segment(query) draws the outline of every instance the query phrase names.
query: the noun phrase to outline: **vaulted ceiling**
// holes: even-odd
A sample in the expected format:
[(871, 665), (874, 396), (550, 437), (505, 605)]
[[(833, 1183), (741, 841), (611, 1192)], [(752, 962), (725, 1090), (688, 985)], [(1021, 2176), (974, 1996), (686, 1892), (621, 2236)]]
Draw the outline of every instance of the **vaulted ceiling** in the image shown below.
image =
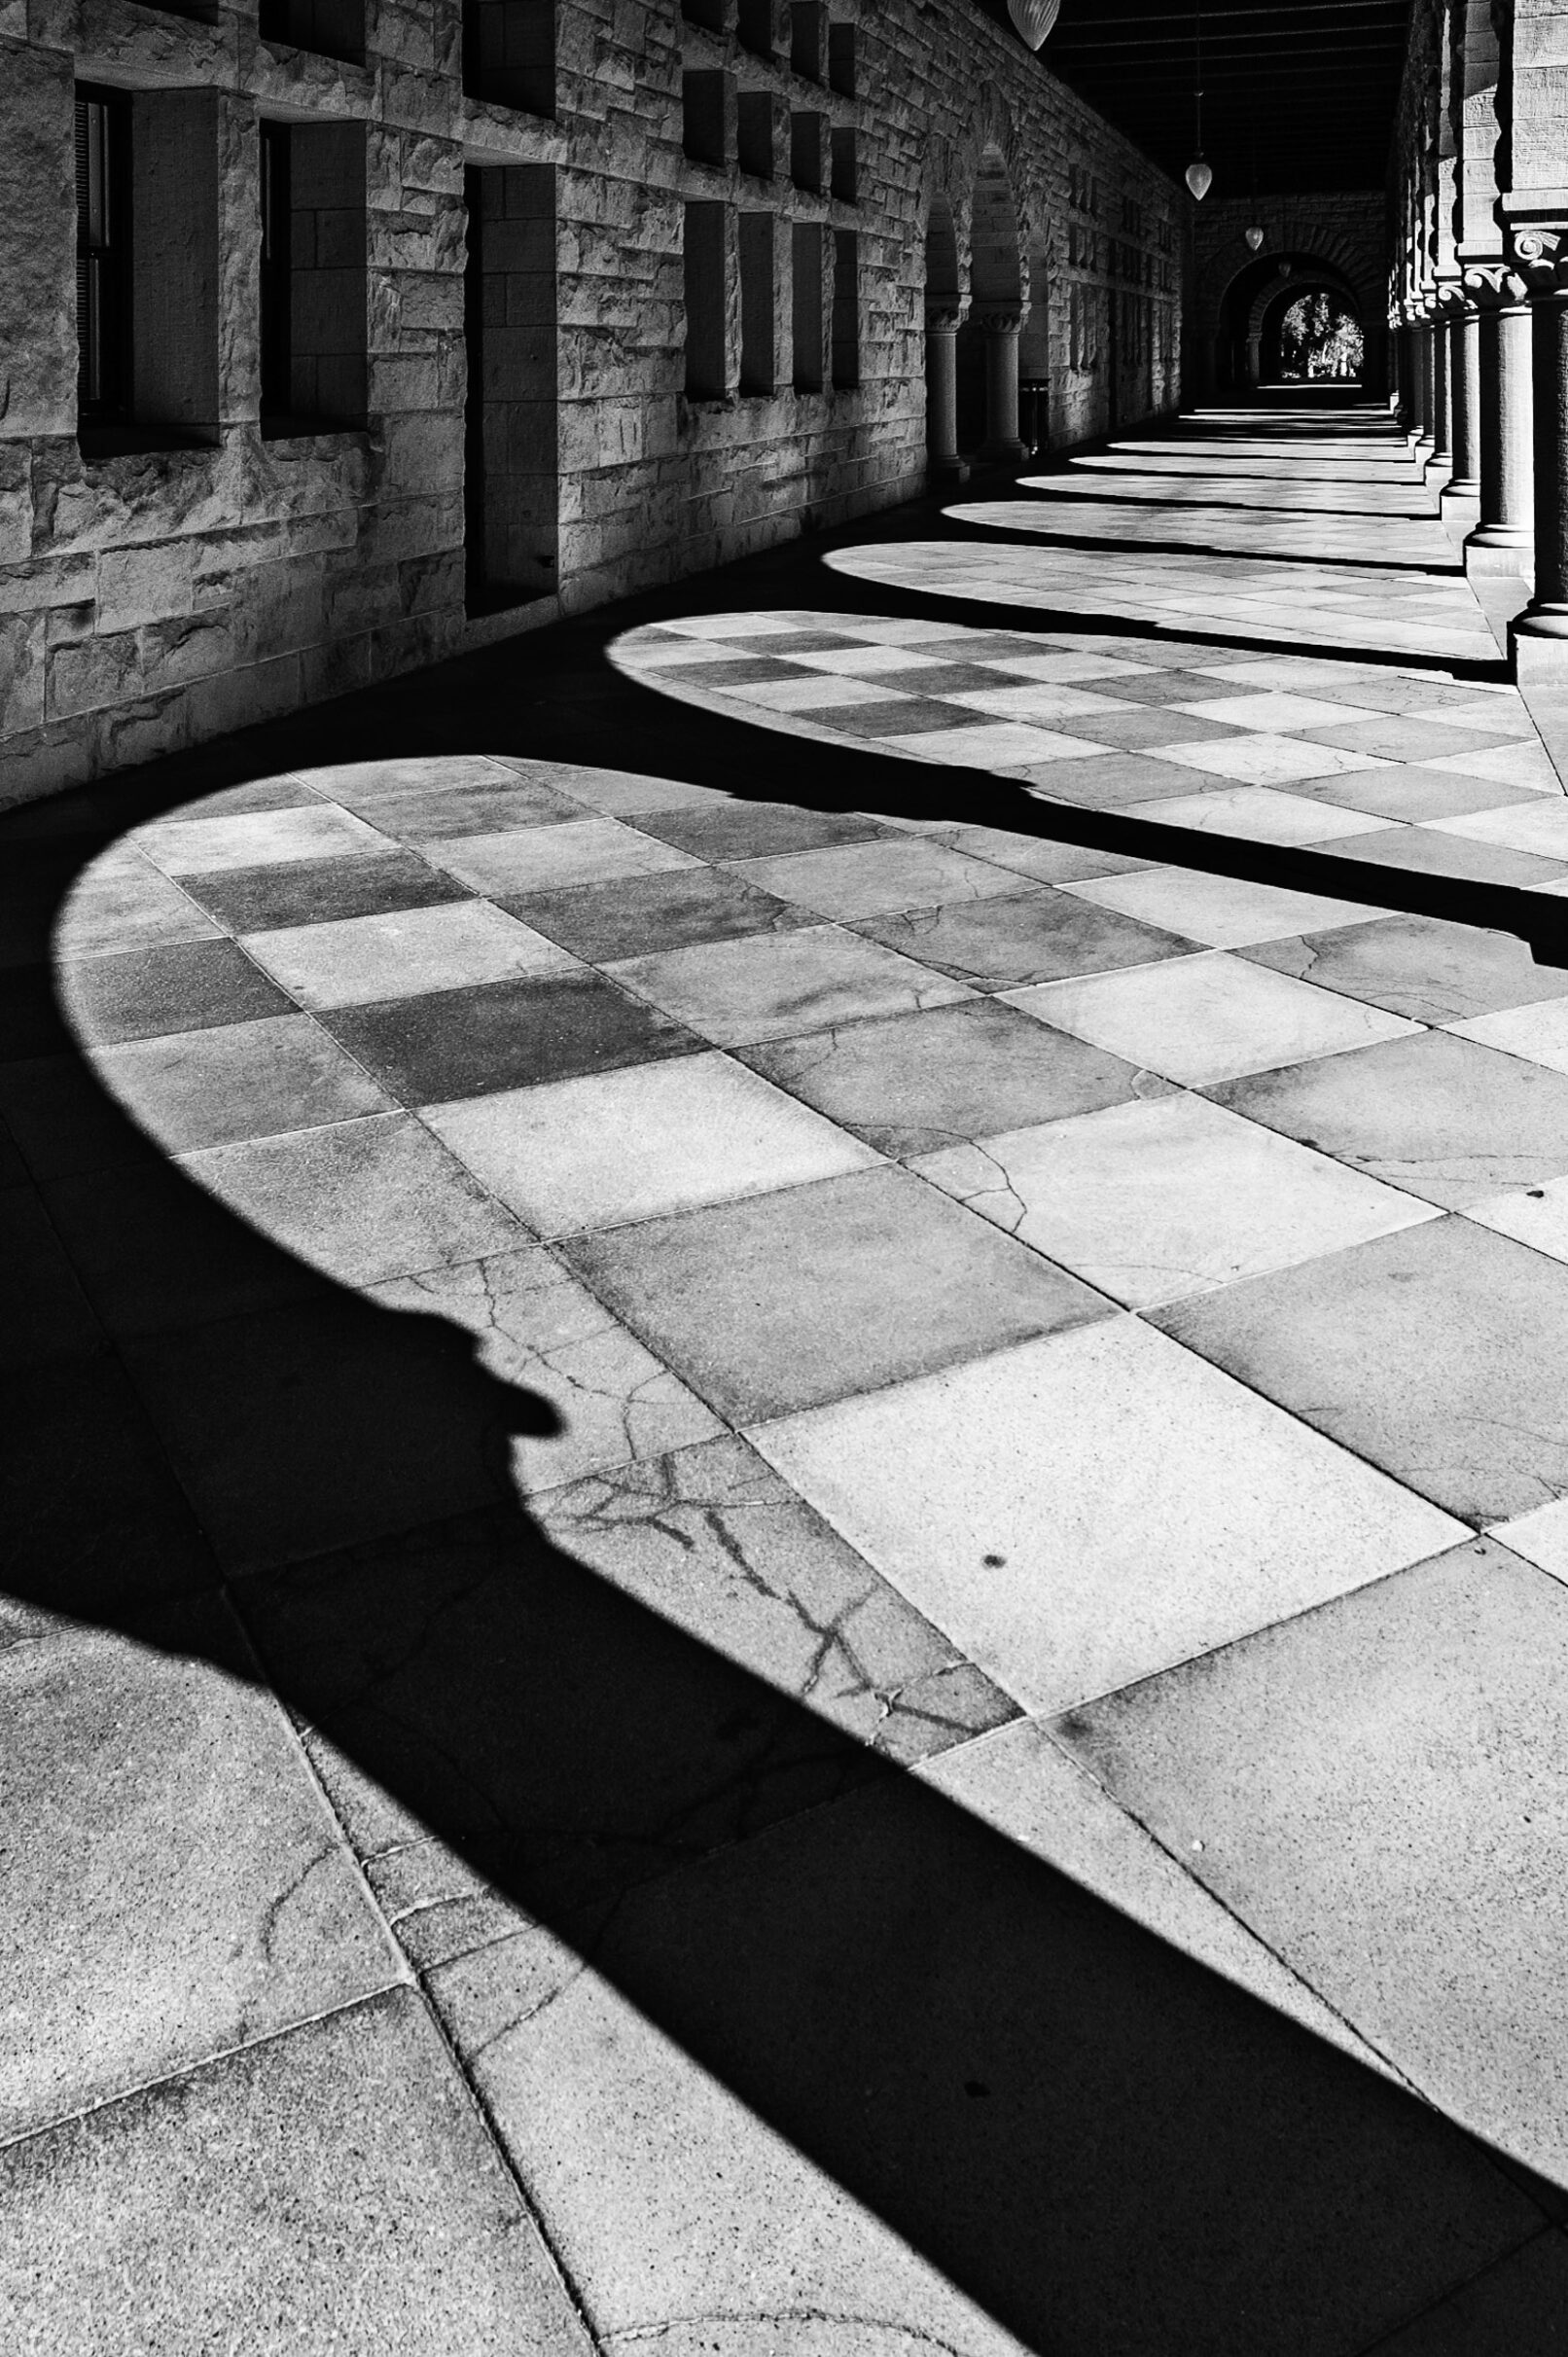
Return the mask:
[(1215, 196), (1380, 188), (1384, 181), (1407, 38), (1408, 0), (1221, 0), (1196, 11), (1192, 0), (1063, 0), (1057, 23), (1041, 54), (1044, 62), (1162, 166), (1179, 177), (1194, 153), (1194, 106), (1200, 30), (1203, 147), (1213, 168)]

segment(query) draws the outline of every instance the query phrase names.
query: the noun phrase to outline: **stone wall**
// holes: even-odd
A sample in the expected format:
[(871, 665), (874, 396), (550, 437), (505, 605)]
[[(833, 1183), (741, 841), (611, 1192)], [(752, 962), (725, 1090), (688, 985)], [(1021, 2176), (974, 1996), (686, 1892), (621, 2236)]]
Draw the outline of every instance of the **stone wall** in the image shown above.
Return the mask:
[[(125, 0), (0, 0), (0, 801), (21, 800), (630, 590), (909, 496), (924, 483), (926, 232), (935, 205), (951, 221), (960, 299), (968, 299), (976, 187), (984, 167), (1012, 239), (1026, 375), (1050, 383), (1040, 423), (1066, 446), (1177, 402), (1178, 193), (1000, 26), (961, 0), (853, 1), (670, 0), (194, 0), (182, 15)], [(78, 436), (73, 84), (127, 97), (135, 237), (128, 416)], [(263, 418), (262, 121), (293, 127), (290, 415)], [(718, 257), (698, 289), (706, 375), (688, 373), (688, 239)], [(465, 317), (476, 323), (472, 408)], [(468, 205), (481, 225), (469, 269)]]

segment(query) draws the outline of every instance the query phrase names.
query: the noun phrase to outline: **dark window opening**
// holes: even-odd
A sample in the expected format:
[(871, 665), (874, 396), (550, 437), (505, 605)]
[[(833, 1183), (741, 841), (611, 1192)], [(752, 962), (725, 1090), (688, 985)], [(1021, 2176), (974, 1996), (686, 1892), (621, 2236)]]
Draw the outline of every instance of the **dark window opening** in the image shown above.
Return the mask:
[(349, 62), (365, 61), (365, 28), (363, 0), (259, 0), (258, 32), (267, 44), (291, 46)]
[(856, 131), (851, 127), (834, 127), (831, 134), (832, 179), (831, 193), (835, 199), (852, 204), (857, 201), (858, 184)]
[(722, 170), (726, 162), (726, 76), (720, 71), (706, 70), (683, 74), (683, 146), (685, 155), (691, 160)]
[(260, 320), (261, 408), (264, 433), (275, 419), (286, 419), (291, 408), (291, 207), (288, 127), (272, 122), (261, 125), (261, 298)]
[(823, 11), (819, 0), (792, 0), (790, 11), (791, 44), (791, 69), (799, 76), (814, 83), (822, 80), (822, 38)]
[(775, 388), (774, 219), (769, 214), (742, 214), (738, 226), (741, 319), (740, 388), (743, 394), (771, 395)]
[(464, 0), (462, 22), (462, 81), (466, 95), (549, 119), (555, 113), (555, 17), (553, 0)]
[(721, 203), (696, 201), (685, 205), (684, 261), (686, 323), (686, 391), (689, 399), (722, 399), (726, 392), (726, 256), (727, 229), (725, 208)]
[(792, 226), (792, 300), (793, 383), (798, 393), (817, 393), (823, 389), (823, 232), (817, 225), (798, 222)]
[(760, 57), (771, 59), (774, 54), (774, 32), (772, 0), (737, 0), (737, 35), (741, 46)]
[(76, 304), (79, 349), (78, 405), (81, 421), (99, 425), (128, 419), (130, 412), (130, 115), (128, 103), (117, 94), (78, 89), (75, 107), (75, 163), (77, 207)]
[(837, 93), (852, 99), (856, 93), (856, 27), (846, 23), (831, 23), (828, 36), (830, 88)]
[(737, 100), (737, 163), (743, 172), (762, 179), (772, 179), (775, 167), (775, 101), (770, 94), (745, 92)]
[(834, 232), (834, 283), (832, 328), (832, 376), (835, 389), (847, 390), (859, 387), (859, 341), (858, 233), (852, 230)]

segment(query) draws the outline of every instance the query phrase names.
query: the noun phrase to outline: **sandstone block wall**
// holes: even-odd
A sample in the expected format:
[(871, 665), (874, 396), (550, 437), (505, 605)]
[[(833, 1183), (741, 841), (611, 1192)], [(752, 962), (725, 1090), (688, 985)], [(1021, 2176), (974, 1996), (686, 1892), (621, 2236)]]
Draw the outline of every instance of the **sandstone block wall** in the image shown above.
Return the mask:
[[(182, 14), (126, 0), (0, 0), (0, 801), (21, 800), (585, 606), (910, 495), (924, 483), (926, 237), (935, 207), (950, 224), (960, 303), (969, 300), (977, 184), (990, 188), (984, 236), (1014, 240), (1024, 376), (1040, 385), (1039, 426), (1064, 446), (1176, 404), (1182, 196), (968, 0), (193, 0)], [(133, 419), (119, 435), (78, 437), (73, 100), (77, 86), (126, 95), (134, 156)], [(313, 415), (262, 419), (261, 122), (294, 125), (292, 406)]]

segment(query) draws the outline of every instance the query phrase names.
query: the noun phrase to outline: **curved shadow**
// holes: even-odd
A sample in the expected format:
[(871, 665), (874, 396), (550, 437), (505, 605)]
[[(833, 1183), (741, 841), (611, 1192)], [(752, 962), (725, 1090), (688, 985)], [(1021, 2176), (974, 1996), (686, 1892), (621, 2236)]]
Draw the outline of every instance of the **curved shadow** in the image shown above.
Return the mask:
[[(19, 1374), (7, 1400), (14, 1486), (4, 1576), (15, 1632), (59, 1615), (235, 1666), (203, 1615), (213, 1598), (239, 1623), (267, 1683), (302, 1722), (343, 1822), (372, 1860), (429, 1836), (481, 1884), (487, 1941), (541, 1925), (1024, 2347), (1042, 2357), (1262, 2357), (1368, 2342), (1538, 2229), (1555, 2197), (1403, 2089), (1271, 2010), (1034, 1856), (606, 1571), (512, 1487), (510, 1441), (552, 1429), (550, 1402), (489, 1375), (449, 1320), (386, 1307), (318, 1275), (196, 1189), (107, 1101), (59, 1018), (44, 962), (6, 978), (0, 1098), (24, 1173), (64, 1233), (100, 1328), (88, 1346)], [(4, 829), (37, 887), (24, 910), (36, 948), (72, 875), (129, 820), (186, 806), (193, 790), (336, 758), (567, 743), (592, 761), (613, 741), (656, 748), (661, 774), (805, 801), (936, 793), (980, 822), (1129, 840), (1128, 822), (1017, 804), (985, 775), (922, 777), (869, 753), (813, 754), (809, 793), (794, 748), (683, 710), (661, 728), (643, 694), (617, 690), (590, 626), (576, 625), (75, 797)], [(1367, 890), (1365, 868), (1139, 825), (1139, 847), (1182, 860)], [(1377, 872), (1377, 900), (1435, 906), (1435, 882)], [(1464, 889), (1485, 923), (1519, 896)], [(695, 1499), (726, 1544), (727, 1496)], [(849, 2317), (855, 2346), (880, 2323)]]

